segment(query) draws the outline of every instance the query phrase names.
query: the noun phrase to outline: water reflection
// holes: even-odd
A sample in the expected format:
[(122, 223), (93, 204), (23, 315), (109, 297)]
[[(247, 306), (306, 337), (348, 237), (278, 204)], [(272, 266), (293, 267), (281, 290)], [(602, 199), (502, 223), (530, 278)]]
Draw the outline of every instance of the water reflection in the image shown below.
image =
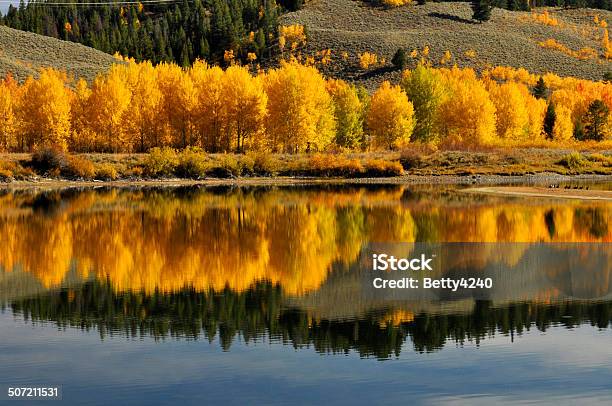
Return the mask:
[[(26, 320), (52, 322), (63, 328), (96, 329), (103, 338), (109, 335), (202, 338), (213, 340), (218, 335), (222, 348), (229, 349), (238, 335), (247, 341), (265, 337), (298, 347), (313, 346), (318, 352), (354, 352), (383, 359), (398, 355), (408, 340), (416, 351), (436, 351), (449, 342), (480, 341), (493, 334), (519, 335), (530, 328), (544, 329), (558, 324), (570, 327), (587, 323), (604, 329), (611, 323), (611, 250), (586, 244), (580, 254), (584, 259), (592, 257), (591, 248), (605, 259), (576, 272), (559, 253), (552, 253), (539, 263), (529, 243), (552, 242), (611, 243), (612, 205), (603, 202), (510, 198), (464, 194), (451, 187), (423, 188), (389, 187), (109, 189), (4, 193), (0, 198), (0, 304)], [(516, 243), (498, 271), (499, 286), (485, 298), (438, 298), (408, 297), (391, 301), (364, 293), (360, 257), (368, 243), (399, 242), (511, 242)], [(467, 256), (452, 256), (445, 271), (486, 272), (491, 263), (499, 260), (497, 249), (485, 246)]]

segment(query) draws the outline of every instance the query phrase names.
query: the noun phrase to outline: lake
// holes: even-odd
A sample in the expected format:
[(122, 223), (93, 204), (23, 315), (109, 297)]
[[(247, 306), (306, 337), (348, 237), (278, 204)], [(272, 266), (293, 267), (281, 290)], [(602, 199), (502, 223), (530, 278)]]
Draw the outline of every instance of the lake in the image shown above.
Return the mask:
[[(62, 400), (79, 404), (273, 404), (352, 403), (477, 404), (534, 402), (564, 404), (612, 402), (612, 202), (480, 195), (462, 192), (461, 186), (332, 186), (246, 187), (121, 188), (3, 191), (0, 197), (0, 386), (61, 386)], [(382, 290), (372, 288), (372, 277), (404, 276), (401, 271), (373, 273), (369, 263), (373, 251), (411, 257), (424, 250), (434, 250), (435, 268), (418, 274), (435, 278), (490, 278), (494, 286), (487, 289), (422, 289)], [(589, 186), (609, 190), (609, 183)]]

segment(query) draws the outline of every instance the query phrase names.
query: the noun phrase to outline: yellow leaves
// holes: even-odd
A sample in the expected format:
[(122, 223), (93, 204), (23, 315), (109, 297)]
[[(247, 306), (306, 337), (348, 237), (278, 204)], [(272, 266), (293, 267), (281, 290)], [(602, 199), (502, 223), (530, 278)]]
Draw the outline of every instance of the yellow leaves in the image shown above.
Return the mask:
[(327, 83), (327, 90), (332, 97), (334, 105), (334, 112), (337, 124), (337, 131), (335, 141), (336, 145), (345, 148), (354, 149), (360, 146), (363, 135), (363, 123), (364, 107), (354, 87), (341, 80), (329, 80)]
[(444, 65), (452, 60), (452, 55), (450, 51), (448, 50), (446, 51), (445, 51), (440, 61), (440, 65)]
[(269, 147), (274, 151), (292, 152), (322, 150), (332, 142), (335, 132), (335, 123), (331, 98), (325, 89), (325, 80), (315, 68), (303, 66), (296, 63), (283, 63), (281, 68), (269, 71), (264, 78), (264, 86), (269, 99), (268, 106), (267, 134)]
[(574, 127), (574, 123), (572, 119), (572, 113), (571, 109), (565, 106), (561, 105), (556, 105), (555, 108), (556, 117), (553, 129), (553, 139), (556, 141), (566, 141), (572, 138), (573, 134)]
[(71, 118), (70, 111), (72, 94), (66, 84), (67, 80), (65, 73), (50, 68), (41, 70), (39, 78), (35, 80), (30, 79), (24, 84), (23, 93), (23, 100), (20, 111), (27, 145), (30, 149), (41, 146), (57, 148), (63, 150), (67, 149), (67, 141), (70, 135), (71, 127)]
[(466, 58), (472, 59), (476, 58), (477, 54), (477, 53), (474, 49), (470, 49), (466, 51), (465, 50), (464, 54)]
[(608, 25), (605, 19), (601, 19), (598, 14), (593, 17), (593, 21), (597, 26), (605, 29)]
[(576, 51), (569, 48), (554, 39), (547, 39), (538, 43), (542, 48), (553, 49), (580, 60), (598, 59), (598, 55), (597, 51), (589, 47), (586, 47)]
[(245, 67), (234, 66), (227, 69), (224, 74), (222, 96), (224, 101), (225, 117), (224, 128), (229, 137), (229, 146), (226, 150), (235, 150), (241, 152), (252, 149), (260, 149), (264, 132), (264, 121), (266, 116), (268, 99), (263, 90), (263, 85), (260, 78), (254, 78)]
[(372, 147), (375, 149), (389, 149), (402, 147), (409, 142), (415, 125), (414, 118), (414, 111), (413, 106), (404, 92), (399, 86), (391, 86), (389, 82), (385, 81), (372, 96), (367, 117), (368, 128), (370, 131)]
[(548, 11), (547, 12), (546, 10), (542, 13), (533, 12), (531, 16), (533, 20), (544, 25), (555, 27), (556, 27), (560, 25), (559, 20), (556, 18), (551, 16)]
[(365, 52), (361, 54), (359, 54), (359, 64), (362, 69), (367, 69), (372, 66), (377, 64), (378, 60), (378, 59), (377, 55), (369, 52)]
[(385, 6), (390, 7), (399, 7), (404, 5), (408, 5), (413, 3), (413, 0), (382, 0), (382, 2)]
[(482, 82), (478, 80), (471, 69), (463, 69), (454, 68), (440, 70), (444, 77), (444, 84), (450, 95), (440, 104), (440, 119), (444, 141), (451, 145), (487, 145), (494, 141), (496, 125), (496, 112), (494, 104), (490, 100), (489, 95)]
[(131, 100), (131, 93), (127, 81), (127, 74), (126, 67), (121, 65), (113, 65), (107, 75), (99, 75), (94, 81), (92, 88), (92, 93), (89, 98), (88, 109), (88, 115), (91, 127), (97, 135), (97, 146), (103, 150), (117, 152), (126, 147), (126, 134), (123, 125), (123, 119)]
[(306, 35), (305, 30), (303, 25), (297, 24), (293, 24), (295, 25), (281, 26), (279, 28), (279, 36), (278, 40), (280, 49), (283, 50), (288, 42), (290, 48), (293, 50), (302, 45), (306, 44)]
[(612, 48), (610, 44), (609, 38), (609, 34), (607, 29), (604, 29), (602, 39), (603, 54), (604, 56), (607, 60), (612, 59)]
[(72, 27), (71, 23), (67, 21), (66, 23), (65, 21), (64, 28), (67, 33), (71, 33), (72, 31)]
[(226, 63), (226, 64), (230, 65), (233, 64), (235, 58), (234, 53), (235, 52), (231, 49), (229, 50), (225, 50), (224, 53), (224, 58), (223, 58)]
[(250, 63), (252, 63), (257, 60), (257, 56), (256, 54), (252, 52), (248, 52), (247, 55), (247, 61)]
[(521, 85), (511, 82), (500, 85), (493, 82), (489, 89), (490, 96), (496, 108), (496, 116), (497, 120), (496, 124), (498, 137), (505, 140), (524, 140), (528, 134), (529, 118), (526, 102), (524, 95), (520, 88)]
[(16, 96), (9, 85), (5, 80), (0, 83), (0, 152), (6, 152), (10, 150), (16, 145), (16, 141), (15, 137), (17, 128), (16, 127), (17, 123), (15, 113)]

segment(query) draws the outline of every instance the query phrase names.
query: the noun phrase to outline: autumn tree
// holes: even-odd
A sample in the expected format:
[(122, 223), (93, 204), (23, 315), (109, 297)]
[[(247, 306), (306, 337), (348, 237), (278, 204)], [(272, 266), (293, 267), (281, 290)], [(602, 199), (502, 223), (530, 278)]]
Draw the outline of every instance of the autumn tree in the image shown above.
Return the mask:
[(546, 99), (548, 95), (548, 87), (547, 87), (543, 77), (539, 77), (538, 81), (533, 89), (533, 95), (537, 98), (542, 99)]
[(283, 63), (280, 68), (269, 71), (264, 78), (264, 86), (269, 99), (268, 106), (267, 133), (269, 147), (274, 151), (294, 152), (322, 150), (332, 142), (335, 134), (335, 123), (332, 100), (325, 88), (325, 80), (315, 68), (305, 66), (295, 63)]
[(400, 147), (406, 145), (410, 140), (415, 125), (414, 118), (414, 111), (413, 106), (403, 90), (398, 86), (391, 86), (389, 82), (385, 80), (373, 95), (371, 100), (367, 118), (369, 131), (372, 139), (371, 142), (373, 148), (378, 149), (391, 149)]
[(495, 139), (496, 121), (496, 110), (483, 83), (477, 79), (474, 72), (470, 69), (463, 69), (454, 68), (449, 70), (443, 70), (444, 76), (444, 86), (449, 93), (440, 106), (440, 114), (441, 132), (444, 142), (451, 144), (470, 145), (480, 145), (492, 143)]
[(608, 107), (603, 101), (598, 99), (593, 101), (589, 106), (584, 118), (584, 138), (587, 140), (601, 141), (608, 138), (610, 133), (609, 124), (609, 113), (610, 111)]
[(223, 98), (224, 73), (222, 69), (218, 67), (210, 67), (204, 62), (196, 62), (190, 70), (190, 75), (193, 81), (196, 98), (194, 120), (199, 139), (199, 145), (211, 152), (218, 152), (223, 151), (228, 153), (231, 149), (231, 141), (229, 133), (226, 128), (226, 114), (227, 110)]
[(6, 152), (16, 147), (16, 137), (15, 139), (17, 121), (15, 115), (16, 99), (14, 82), (11, 76), (0, 82), (0, 152)]
[(129, 139), (130, 149), (135, 151), (144, 152), (153, 147), (160, 146), (163, 140), (160, 139), (161, 129), (159, 122), (159, 113), (161, 104), (162, 94), (158, 84), (154, 68), (150, 62), (137, 63), (131, 62), (123, 69), (126, 69), (126, 82), (131, 94), (130, 100), (125, 117), (126, 130), (129, 134)]
[(514, 82), (509, 82), (499, 85), (493, 83), (489, 90), (490, 97), (496, 109), (496, 125), (498, 137), (504, 140), (518, 140), (525, 139), (528, 133), (529, 121), (529, 117), (527, 109), (526, 101), (520, 88), (521, 85)]
[(264, 121), (266, 116), (268, 99), (263, 89), (261, 78), (252, 76), (246, 67), (232, 66), (225, 71), (223, 82), (222, 97), (225, 103), (226, 117), (226, 130), (229, 134), (229, 140), (230, 145), (226, 145), (227, 150), (233, 149), (237, 152), (243, 152), (247, 149), (257, 149), (261, 147), (259, 143), (263, 137), (264, 129)]
[(96, 150), (95, 139), (95, 134), (90, 124), (90, 120), (93, 109), (89, 107), (90, 103), (91, 90), (84, 79), (81, 79), (77, 82), (71, 104), (71, 113), (72, 131), (68, 147), (70, 151), (88, 152), (92, 152)]
[(416, 122), (412, 139), (417, 141), (428, 142), (435, 141), (439, 135), (439, 107), (445, 95), (445, 91), (443, 87), (443, 80), (440, 74), (435, 70), (420, 64), (414, 70), (406, 72), (401, 82), (402, 87), (408, 96), (414, 107)]
[(341, 80), (329, 80), (327, 83), (327, 89), (332, 98), (334, 106), (334, 113), (337, 125), (335, 140), (336, 145), (344, 148), (355, 149), (359, 147), (363, 139), (363, 131), (364, 107), (362, 102), (355, 87)]
[(472, 18), (481, 22), (488, 21), (490, 18), (491, 11), (493, 7), (490, 0), (472, 0), (471, 5), (473, 13), (473, 17)]
[(66, 150), (71, 128), (70, 108), (71, 104), (71, 92), (66, 84), (67, 79), (66, 74), (51, 68), (41, 69), (39, 78), (35, 80), (30, 77), (23, 86), (23, 98), (20, 110), (21, 119), (28, 149), (43, 147), (56, 148), (62, 150)]
[(552, 136), (553, 140), (558, 141), (566, 141), (572, 138), (574, 134), (574, 122), (572, 118), (572, 111), (568, 107), (561, 105), (555, 105), (555, 119), (553, 128), (552, 132)]
[(196, 95), (192, 77), (188, 74), (180, 67), (174, 64), (163, 63), (156, 66), (156, 75), (159, 89), (162, 95), (160, 110), (160, 115), (164, 123), (163, 131), (169, 133), (170, 143), (176, 147), (184, 148), (190, 145), (196, 145), (196, 141), (194, 131), (195, 121)]
[(94, 80), (89, 98), (89, 116), (91, 128), (95, 133), (97, 148), (98, 150), (114, 152), (124, 151), (129, 143), (127, 139), (125, 124), (125, 119), (131, 100), (131, 93), (127, 81), (127, 77), (125, 67), (118, 65), (113, 65), (106, 75), (100, 75)]

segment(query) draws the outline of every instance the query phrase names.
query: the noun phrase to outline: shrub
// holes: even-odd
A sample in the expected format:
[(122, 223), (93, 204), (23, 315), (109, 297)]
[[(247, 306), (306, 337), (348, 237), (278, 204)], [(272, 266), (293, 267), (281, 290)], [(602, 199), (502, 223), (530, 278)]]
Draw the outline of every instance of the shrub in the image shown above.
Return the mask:
[(241, 166), (237, 159), (233, 156), (228, 154), (223, 154), (218, 156), (211, 166), (206, 173), (214, 177), (223, 178), (229, 178), (236, 177), (240, 176), (241, 172)]
[(394, 55), (391, 61), (395, 68), (404, 71), (402, 70), (406, 69), (408, 61), (408, 57), (405, 51), (401, 48), (399, 48)]
[(309, 175), (316, 176), (323, 176), (327, 177), (331, 176), (354, 177), (361, 175), (364, 171), (364, 168), (358, 160), (354, 159), (350, 159), (342, 155), (322, 154), (315, 154), (310, 158), (309, 163), (306, 169)]
[(143, 167), (138, 165), (132, 167), (125, 171), (125, 176), (139, 178), (141, 178), (145, 172)]
[(253, 160), (253, 173), (262, 176), (273, 176), (278, 172), (280, 164), (279, 160), (273, 155), (269, 153), (265, 152), (250, 152), (245, 155)]
[(577, 169), (583, 167), (586, 163), (582, 155), (577, 152), (573, 152), (562, 157), (557, 163), (571, 170)]
[(34, 152), (28, 165), (35, 171), (40, 174), (60, 173), (61, 169), (68, 165), (68, 156), (62, 151), (50, 148), (43, 148)]
[(10, 182), (14, 180), (13, 173), (11, 170), (3, 168), (0, 168), (0, 182)]
[(178, 163), (176, 170), (176, 174), (181, 177), (195, 179), (203, 178), (210, 166), (203, 151), (199, 148), (195, 147), (188, 147), (179, 154)]
[(414, 169), (424, 167), (425, 163), (420, 153), (413, 150), (408, 149), (402, 151), (400, 157), (400, 161), (399, 161), (402, 166), (404, 170)]
[(117, 171), (113, 165), (106, 163), (102, 163), (97, 165), (95, 169), (96, 175), (96, 179), (105, 180), (116, 180), (118, 176)]
[(241, 170), (241, 174), (244, 175), (254, 175), (255, 173), (254, 166), (255, 168), (255, 161), (253, 157), (249, 155), (243, 155), (239, 157), (239, 163)]
[(170, 147), (158, 148), (157, 147), (150, 150), (150, 151), (144, 162), (144, 166), (143, 170), (145, 175), (152, 177), (167, 177), (173, 175), (178, 165), (178, 159), (176, 151)]
[(586, 157), (589, 161), (602, 163), (606, 166), (612, 166), (612, 156), (602, 155), (604, 154), (598, 153), (594, 153)]
[(22, 180), (30, 178), (36, 175), (31, 168), (24, 168), (19, 162), (13, 161), (0, 161), (0, 181), (8, 182), (16, 179), (18, 180)]
[(93, 163), (87, 159), (77, 156), (68, 156), (67, 163), (64, 167), (60, 168), (60, 174), (66, 177), (71, 178), (94, 179), (96, 172)]
[(371, 177), (388, 177), (399, 176), (403, 174), (403, 167), (399, 162), (395, 161), (388, 161), (380, 159), (367, 159), (364, 165), (365, 171), (365, 175)]

